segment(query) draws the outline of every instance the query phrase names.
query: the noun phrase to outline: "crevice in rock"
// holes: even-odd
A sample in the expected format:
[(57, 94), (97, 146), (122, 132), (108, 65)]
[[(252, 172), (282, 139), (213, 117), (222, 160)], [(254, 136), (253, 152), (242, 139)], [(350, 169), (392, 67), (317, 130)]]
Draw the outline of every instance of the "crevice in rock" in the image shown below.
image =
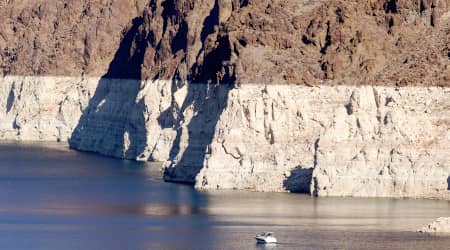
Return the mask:
[(331, 40), (331, 25), (329, 20), (327, 23), (327, 29), (324, 43), (320, 50), (321, 55), (322, 54), (326, 54), (326, 52), (329, 46), (331, 46), (332, 41)]
[(396, 13), (398, 12), (397, 7), (397, 0), (388, 0), (384, 5), (384, 9), (386, 13)]
[(311, 44), (315, 45), (313, 41), (309, 40), (307, 36), (305, 35), (302, 36), (302, 41), (305, 45), (309, 45)]
[(249, 0), (240, 0), (240, 8), (242, 8), (248, 6), (249, 2)]
[(338, 7), (335, 12), (337, 19), (338, 23), (343, 24), (344, 22), (344, 14), (342, 8)]
[(419, 14), (422, 15), (423, 15), (423, 14), (425, 11), (426, 10), (425, 5), (423, 1), (424, 0), (420, 0), (419, 9)]
[(346, 111), (348, 115), (352, 115), (353, 113), (353, 105), (351, 101), (349, 103), (345, 105)]
[(320, 139), (319, 137), (314, 143), (314, 149), (313, 162), (314, 166), (313, 164), (313, 169), (315, 169), (317, 165), (318, 161), (318, 151)]
[(224, 144), (225, 143), (220, 144), (222, 145), (222, 149), (223, 148), (225, 153), (233, 157), (233, 158), (238, 160), (242, 158), (242, 156), (240, 152), (238, 151), (236, 152), (240, 155), (237, 156), (234, 154), (228, 151), (228, 150)]
[(450, 190), (450, 175), (447, 179), (447, 190)]
[(318, 195), (318, 182), (317, 177), (313, 177), (311, 181), (311, 184), (312, 190), (310, 190), (310, 194), (315, 197), (319, 196)]

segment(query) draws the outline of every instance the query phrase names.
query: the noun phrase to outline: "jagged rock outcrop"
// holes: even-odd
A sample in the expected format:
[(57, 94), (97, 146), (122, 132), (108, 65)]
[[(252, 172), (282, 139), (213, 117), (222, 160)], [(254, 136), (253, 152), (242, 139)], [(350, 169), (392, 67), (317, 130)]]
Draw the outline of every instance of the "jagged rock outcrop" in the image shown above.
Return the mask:
[(427, 197), (449, 193), (450, 125), (448, 120), (450, 100), (450, 0), (405, 1), (399, 0), (342, 1), (282, 0), (220, 0), (60, 1), (55, 5), (36, 0), (25, 4), (5, 0), (0, 9), (0, 53), (2, 74), (0, 90), (0, 138), (22, 140), (68, 140), (72, 148), (129, 159), (165, 161), (165, 180), (191, 183), (202, 189), (216, 188), (303, 192), (323, 196), (368, 196)]
[(424, 227), (418, 230), (418, 232), (425, 233), (446, 233), (446, 234), (450, 233), (450, 218), (446, 217), (440, 217), (435, 221)]
[(0, 74), (5, 75), (34, 76), (38, 75), (53, 76), (81, 76), (81, 74), (96, 76), (104, 74), (110, 63), (119, 44), (123, 30), (127, 28), (134, 17), (141, 15), (143, 8), (148, 4), (147, 0), (124, 1), (104, 0), (84, 0), (80, 1), (74, 0), (54, 1), (36, 0), (26, 1), (0, 0)]
[[(413, 85), (439, 86), (448, 85), (450, 74), (448, 66), (450, 4), (449, 0), (428, 0), (412, 1), (406, 0), (334, 1), (290, 0), (263, 1), (243, 0), (190, 0), (88, 1), (58, 1), (53, 4), (39, 0), (28, 1), (23, 3), (3, 0), (0, 10), (2, 25), (0, 30), (1, 66), (3, 74), (18, 75), (51, 75), (78, 76), (82, 74), (93, 76), (103, 75), (119, 47), (119, 40), (128, 32), (129, 53), (122, 53), (120, 59), (125, 62), (136, 53), (141, 54), (140, 62), (132, 68), (140, 71), (143, 79), (178, 79), (199, 82), (211, 82), (272, 83), (321, 84), (325, 81), (338, 84)], [(128, 78), (129, 74), (113, 77)]]

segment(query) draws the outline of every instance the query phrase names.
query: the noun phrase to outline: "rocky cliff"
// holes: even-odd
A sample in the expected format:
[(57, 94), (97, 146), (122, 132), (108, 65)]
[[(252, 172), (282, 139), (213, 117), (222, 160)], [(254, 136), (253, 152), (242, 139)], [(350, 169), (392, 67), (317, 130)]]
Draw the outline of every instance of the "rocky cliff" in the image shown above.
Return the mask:
[(450, 160), (450, 1), (440, 0), (403, 1), (399, 0), (345, 1), (257, 1), (247, 0), (149, 1), (58, 1), (54, 4), (36, 0), (21, 3), (5, 0), (0, 11), (1, 84), (0, 89), (0, 138), (22, 140), (68, 140), (72, 148), (130, 159), (165, 161), (165, 180), (192, 183), (198, 188), (239, 189), (304, 192), (322, 196), (366, 196), (427, 197), (445, 193), (449, 190)]

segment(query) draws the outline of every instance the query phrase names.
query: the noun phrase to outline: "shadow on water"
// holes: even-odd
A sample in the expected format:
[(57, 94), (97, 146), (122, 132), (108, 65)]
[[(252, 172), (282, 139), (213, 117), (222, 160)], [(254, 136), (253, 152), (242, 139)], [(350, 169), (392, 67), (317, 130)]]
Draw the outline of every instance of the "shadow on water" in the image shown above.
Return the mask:
[(137, 112), (132, 112), (144, 106), (143, 102), (136, 103), (136, 98), (141, 86), (141, 66), (143, 62), (147, 43), (147, 37), (139, 30), (143, 23), (143, 17), (138, 17), (132, 20), (132, 25), (123, 36), (119, 47), (110, 65), (106, 74), (102, 76), (98, 83), (97, 87), (86, 109), (84, 110), (77, 126), (74, 130), (69, 141), (70, 146), (82, 150), (93, 151), (99, 151), (109, 155), (126, 157), (131, 152), (123, 152), (124, 138), (126, 132), (128, 135), (129, 144), (128, 148), (137, 151), (142, 147), (142, 142), (146, 138), (138, 138), (140, 133), (145, 133), (145, 122), (144, 117)]

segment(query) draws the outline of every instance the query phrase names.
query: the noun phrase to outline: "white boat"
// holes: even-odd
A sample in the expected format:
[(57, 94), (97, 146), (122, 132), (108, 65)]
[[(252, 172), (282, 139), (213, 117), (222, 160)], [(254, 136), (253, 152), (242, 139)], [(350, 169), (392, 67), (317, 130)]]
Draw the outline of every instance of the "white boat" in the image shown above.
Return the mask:
[(277, 243), (277, 240), (273, 232), (261, 232), (261, 233), (256, 235), (255, 239), (258, 241), (256, 242), (262, 244), (273, 243)]

